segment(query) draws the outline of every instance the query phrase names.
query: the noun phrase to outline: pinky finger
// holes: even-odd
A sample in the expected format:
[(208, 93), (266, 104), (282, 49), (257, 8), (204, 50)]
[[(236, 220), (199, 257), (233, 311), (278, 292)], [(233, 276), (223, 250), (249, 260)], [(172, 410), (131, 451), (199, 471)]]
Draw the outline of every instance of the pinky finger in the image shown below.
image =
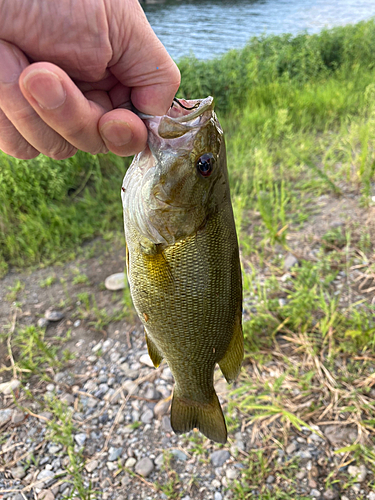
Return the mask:
[(41, 153), (37, 150), (26, 141), (9, 120), (0, 108), (0, 150), (9, 155), (17, 158), (26, 160), (35, 158)]

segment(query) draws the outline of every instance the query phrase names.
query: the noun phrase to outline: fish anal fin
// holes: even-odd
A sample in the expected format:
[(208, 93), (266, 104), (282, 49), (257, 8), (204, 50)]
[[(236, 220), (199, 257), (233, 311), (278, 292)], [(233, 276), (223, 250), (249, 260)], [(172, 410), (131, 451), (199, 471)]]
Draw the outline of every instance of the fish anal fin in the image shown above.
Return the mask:
[(237, 315), (232, 339), (224, 356), (219, 362), (219, 366), (222, 372), (228, 383), (233, 382), (237, 377), (240, 371), (244, 355), (244, 344), (241, 320), (241, 310)]
[(157, 368), (160, 364), (163, 358), (163, 357), (158, 350), (156, 346), (146, 333), (145, 338), (146, 336), (146, 341), (149, 355), (153, 363), (155, 368)]
[(227, 439), (227, 431), (224, 416), (216, 393), (214, 392), (210, 403), (202, 403), (195, 401), (176, 395), (176, 390), (172, 400), (171, 413), (171, 425), (175, 433), (184, 433), (197, 428), (208, 438), (217, 443), (225, 443)]

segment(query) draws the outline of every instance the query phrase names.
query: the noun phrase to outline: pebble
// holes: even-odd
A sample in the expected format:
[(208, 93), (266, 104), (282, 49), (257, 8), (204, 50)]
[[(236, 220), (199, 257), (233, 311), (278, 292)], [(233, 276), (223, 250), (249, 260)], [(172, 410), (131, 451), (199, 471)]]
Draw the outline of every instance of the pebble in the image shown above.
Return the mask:
[(181, 461), (185, 461), (188, 459), (188, 455), (187, 455), (182, 451), (178, 449), (173, 449), (172, 448), (171, 453), (176, 459)]
[(356, 483), (352, 485), (351, 488), (354, 493), (357, 494), (360, 492), (361, 486), (359, 483)]
[(47, 391), (50, 392), (54, 391), (55, 387), (55, 385), (51, 383), (47, 385), (46, 388)]
[(307, 473), (306, 472), (306, 471), (302, 469), (301, 471), (297, 472), (296, 477), (296, 479), (301, 480), (305, 478)]
[(16, 379), (13, 379), (8, 382), (7, 382), (0, 384), (0, 393), (7, 395), (11, 394), (19, 387), (21, 382), (20, 381)]
[(230, 454), (227, 450), (221, 449), (223, 450), (218, 450), (211, 453), (210, 458), (211, 462), (214, 467), (220, 467), (230, 458)]
[(9, 409), (4, 409), (6, 410), (0, 410), (0, 427), (6, 423), (10, 420), (12, 416), (13, 410)]
[(297, 446), (296, 444), (292, 442), (291, 445), (290, 443), (286, 449), (286, 453), (289, 455), (292, 454), (297, 450)]
[(368, 495), (368, 500), (375, 500), (375, 492), (373, 491), (371, 491)]
[(356, 466), (350, 465), (348, 468), (348, 473), (353, 477), (355, 477), (358, 482), (361, 483), (365, 480), (368, 471), (364, 465)]
[(45, 313), (45, 318), (49, 321), (56, 322), (61, 320), (62, 318), (63, 320), (64, 315), (63, 313), (59, 311), (53, 310), (48, 309)]
[(162, 421), (161, 421), (164, 432), (169, 433), (173, 432), (169, 415), (165, 415), (162, 417)]
[(214, 496), (214, 500), (222, 500), (223, 498), (221, 493), (219, 492), (215, 492)]
[(20, 466), (10, 469), (10, 472), (13, 478), (16, 479), (23, 479), (26, 475), (26, 474), (23, 467), (21, 466)]
[(149, 355), (150, 354), (142, 354), (139, 359), (140, 363), (141, 363), (149, 367), (154, 368), (154, 365)]
[(226, 470), (226, 475), (227, 479), (232, 480), (233, 480), (237, 477), (238, 473), (239, 472), (232, 468), (230, 468)]
[(81, 322), (81, 320), (77, 319), (79, 320), (76, 320), (73, 324), (73, 326), (77, 328), (78, 327), (80, 326)]
[(41, 318), (39, 318), (37, 322), (37, 326), (40, 328), (46, 328), (48, 326), (49, 322), (47, 318), (43, 317)]
[(85, 469), (90, 473), (94, 471), (98, 466), (99, 463), (98, 460), (91, 460), (93, 461), (89, 462), (85, 465)]
[(320, 498), (321, 496), (321, 495), (320, 491), (316, 489), (312, 489), (310, 492), (310, 496), (311, 496), (315, 498)]
[(160, 454), (155, 458), (154, 462), (157, 467), (161, 467), (163, 465), (164, 461), (164, 456), (162, 452), (161, 454)]
[(121, 273), (112, 274), (105, 279), (105, 288), (108, 290), (115, 291), (120, 290), (126, 288), (126, 282), (125, 273), (121, 272)]
[(16, 410), (14, 410), (12, 415), (11, 420), (13, 424), (18, 424), (24, 421), (25, 417), (25, 415), (22, 411)]
[(135, 469), (136, 473), (144, 477), (148, 477), (154, 469), (154, 465), (151, 459), (147, 457), (140, 459), (136, 464)]
[(271, 475), (267, 477), (266, 481), (268, 484), (272, 484), (275, 480), (275, 476)]
[(141, 416), (141, 422), (145, 423), (146, 424), (150, 424), (152, 421), (154, 416), (154, 412), (150, 409), (147, 409)]
[(39, 486), (40, 487), (44, 484), (44, 485), (48, 485), (54, 478), (55, 474), (53, 471), (49, 470), (46, 468), (47, 469), (43, 469), (37, 476), (37, 481), (38, 481), (44, 480), (42, 484), (41, 482)]
[[(132, 468), (134, 467), (136, 463), (136, 459), (134, 457), (130, 457), (126, 460), (125, 465), (125, 467), (128, 468)], [(156, 464), (156, 459), (155, 462)]]
[(86, 434), (84, 433), (79, 433), (75, 435), (74, 438), (77, 444), (82, 447), (84, 444), (86, 440)]
[(288, 253), (284, 261), (284, 269), (285, 271), (289, 271), (294, 265), (298, 264), (298, 260), (293, 254), (289, 253)]
[(116, 460), (121, 456), (123, 449), (122, 447), (118, 448), (110, 447), (109, 450), (108, 461), (111, 462)]
[(156, 404), (154, 408), (154, 413), (157, 418), (159, 418), (168, 413), (171, 403), (171, 399), (167, 398), (169, 399), (163, 399), (159, 401)]
[(327, 489), (323, 494), (323, 498), (326, 500), (334, 500), (338, 499), (339, 495), (339, 494), (336, 490), (332, 489)]
[(339, 446), (343, 444), (351, 444), (356, 440), (358, 436), (358, 432), (356, 428), (346, 427), (335, 425), (330, 425), (325, 428), (324, 434), (331, 444), (335, 446)]
[(53, 500), (56, 498), (51, 490), (41, 490), (37, 496), (38, 500)]

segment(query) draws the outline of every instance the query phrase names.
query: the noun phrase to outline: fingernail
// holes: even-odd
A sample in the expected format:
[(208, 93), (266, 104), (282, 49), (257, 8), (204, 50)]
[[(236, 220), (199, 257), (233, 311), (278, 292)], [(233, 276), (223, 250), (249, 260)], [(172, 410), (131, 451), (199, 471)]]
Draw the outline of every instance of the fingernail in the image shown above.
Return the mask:
[(101, 128), (101, 133), (105, 141), (110, 143), (118, 147), (124, 146), (130, 143), (133, 138), (133, 133), (128, 123), (118, 120), (113, 120), (104, 124)]
[(21, 65), (18, 57), (11, 46), (4, 42), (0, 42), (0, 62), (1, 60), (0, 69), (0, 82), (5, 83), (11, 83), (16, 81), (22, 71)]
[(26, 89), (37, 102), (42, 109), (52, 110), (61, 106), (66, 101), (66, 93), (58, 76), (48, 70), (42, 69), (38, 69), (27, 74), (23, 80), (23, 84)]

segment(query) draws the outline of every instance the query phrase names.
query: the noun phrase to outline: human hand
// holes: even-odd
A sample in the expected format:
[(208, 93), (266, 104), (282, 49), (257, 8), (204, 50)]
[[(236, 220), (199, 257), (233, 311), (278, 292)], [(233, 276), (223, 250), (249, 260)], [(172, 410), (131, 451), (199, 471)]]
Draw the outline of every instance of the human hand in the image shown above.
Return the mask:
[(7, 21), (0, 24), (0, 149), (10, 155), (23, 159), (31, 159), (42, 153), (54, 159), (63, 159), (73, 156), (78, 149), (95, 154), (111, 151), (120, 156), (127, 156), (141, 151), (146, 146), (147, 130), (141, 119), (130, 111), (131, 103), (144, 114), (164, 114), (170, 106), (180, 83), (179, 70), (151, 28), (137, 0), (60, 0), (56, 3), (49, 0), (35, 0), (29, 3), (22, 0), (0, 0), (1, 19)]

